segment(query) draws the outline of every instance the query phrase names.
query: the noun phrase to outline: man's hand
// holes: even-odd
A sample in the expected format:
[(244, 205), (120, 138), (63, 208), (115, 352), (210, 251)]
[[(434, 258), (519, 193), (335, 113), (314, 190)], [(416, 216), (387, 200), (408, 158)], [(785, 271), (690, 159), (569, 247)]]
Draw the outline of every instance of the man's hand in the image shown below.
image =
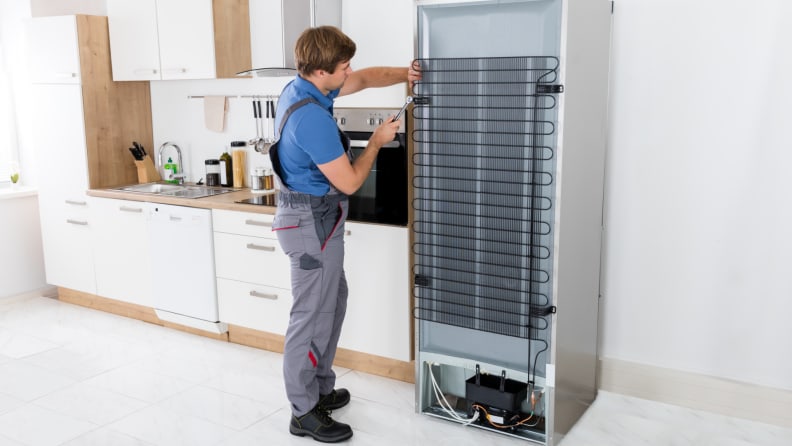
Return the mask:
[(393, 140), (400, 125), (400, 121), (393, 121), (393, 116), (391, 116), (382, 124), (377, 127), (369, 140), (377, 147), (381, 147)]
[(414, 84), (422, 79), (421, 66), (419, 61), (415, 60), (414, 59), (410, 67), (408, 67), (407, 78), (408, 84), (409, 82), (409, 87), (410, 91), (413, 91)]

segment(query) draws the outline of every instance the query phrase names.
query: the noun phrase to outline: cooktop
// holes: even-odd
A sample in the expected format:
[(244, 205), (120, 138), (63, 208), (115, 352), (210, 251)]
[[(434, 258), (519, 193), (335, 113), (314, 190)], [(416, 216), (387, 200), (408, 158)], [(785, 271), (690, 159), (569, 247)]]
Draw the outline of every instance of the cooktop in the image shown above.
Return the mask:
[(276, 206), (275, 194), (268, 194), (264, 195), (259, 195), (246, 199), (235, 201), (235, 203), (268, 206)]

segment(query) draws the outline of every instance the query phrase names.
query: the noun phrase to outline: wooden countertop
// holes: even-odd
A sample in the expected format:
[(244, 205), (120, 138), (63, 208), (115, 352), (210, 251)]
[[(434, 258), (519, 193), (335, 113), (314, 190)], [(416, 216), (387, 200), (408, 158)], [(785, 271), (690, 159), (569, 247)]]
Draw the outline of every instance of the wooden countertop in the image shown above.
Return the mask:
[(199, 208), (228, 210), (267, 214), (274, 214), (277, 206), (256, 205), (234, 202), (236, 201), (262, 195), (277, 197), (277, 191), (266, 194), (254, 193), (247, 188), (232, 192), (200, 198), (183, 198), (152, 194), (121, 191), (110, 188), (103, 189), (90, 189), (86, 192), (89, 196), (166, 204)]

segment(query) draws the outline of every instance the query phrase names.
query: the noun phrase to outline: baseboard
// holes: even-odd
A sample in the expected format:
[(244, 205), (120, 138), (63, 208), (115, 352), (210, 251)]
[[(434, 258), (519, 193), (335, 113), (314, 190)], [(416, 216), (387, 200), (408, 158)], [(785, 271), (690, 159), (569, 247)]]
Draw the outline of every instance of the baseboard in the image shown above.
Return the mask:
[(663, 368), (609, 358), (600, 358), (599, 363), (599, 389), (607, 391), (714, 413), (792, 428), (792, 391), (781, 389), (761, 386), (710, 376)]
[(18, 294), (6, 296), (0, 296), (0, 301), (5, 303), (32, 298), (41, 297), (51, 297), (57, 298), (57, 287), (47, 285), (43, 287), (33, 290)]

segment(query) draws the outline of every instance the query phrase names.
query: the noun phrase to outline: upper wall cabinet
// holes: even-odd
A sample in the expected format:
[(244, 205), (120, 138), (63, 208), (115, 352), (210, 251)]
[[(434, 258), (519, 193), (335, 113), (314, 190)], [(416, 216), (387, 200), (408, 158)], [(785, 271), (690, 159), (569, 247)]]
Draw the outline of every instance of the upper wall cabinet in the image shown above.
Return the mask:
[(233, 77), (235, 72), (250, 65), (250, 40), (248, 0), (140, 0), (132, 2), (125, 0), (107, 0), (113, 75), (115, 81), (143, 80), (209, 79), (227, 77)]

